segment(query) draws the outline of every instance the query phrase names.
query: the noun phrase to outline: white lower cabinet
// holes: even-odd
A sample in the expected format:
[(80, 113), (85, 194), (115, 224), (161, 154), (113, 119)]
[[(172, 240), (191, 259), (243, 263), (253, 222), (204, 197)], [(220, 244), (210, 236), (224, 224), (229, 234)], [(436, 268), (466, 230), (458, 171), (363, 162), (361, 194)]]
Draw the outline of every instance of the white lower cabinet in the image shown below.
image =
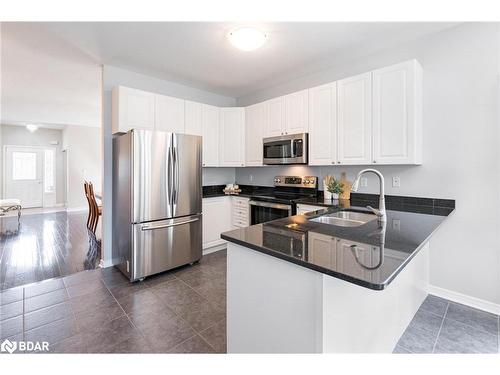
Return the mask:
[(321, 206), (317, 206), (301, 204), (297, 204), (297, 213), (298, 215), (302, 215), (309, 212), (325, 209), (326, 207)]
[(220, 234), (224, 232), (232, 229), (231, 216), (231, 197), (227, 196), (220, 197), (206, 198), (202, 199), (203, 223), (203, 249), (207, 249), (216, 246), (224, 244), (226, 242), (220, 238)]
[(233, 196), (235, 197), (231, 197), (232, 203), (232, 223), (233, 227), (240, 228), (248, 227), (250, 224), (250, 215), (249, 202), (249, 198), (241, 197), (237, 197)]

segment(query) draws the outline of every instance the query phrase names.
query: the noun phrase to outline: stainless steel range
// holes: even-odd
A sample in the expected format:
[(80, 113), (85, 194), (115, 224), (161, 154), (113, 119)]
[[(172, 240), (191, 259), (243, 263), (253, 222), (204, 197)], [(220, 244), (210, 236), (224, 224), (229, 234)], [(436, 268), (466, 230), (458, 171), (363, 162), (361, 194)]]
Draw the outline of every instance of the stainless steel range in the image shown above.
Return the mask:
[(307, 197), (315, 197), (318, 192), (318, 178), (314, 176), (276, 176), (274, 180), (275, 190), (270, 194), (259, 196), (253, 196), (250, 201), (250, 217), (251, 225), (257, 224), (291, 216), (296, 214), (296, 200)]

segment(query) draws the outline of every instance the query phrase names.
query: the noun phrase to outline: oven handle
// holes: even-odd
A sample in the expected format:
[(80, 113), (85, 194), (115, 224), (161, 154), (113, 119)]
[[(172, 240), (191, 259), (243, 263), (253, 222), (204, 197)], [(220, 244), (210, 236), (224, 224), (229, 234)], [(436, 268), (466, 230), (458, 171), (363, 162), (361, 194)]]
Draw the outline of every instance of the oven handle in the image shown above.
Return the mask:
[(280, 209), (287, 210), (291, 213), (292, 211), (292, 206), (290, 205), (285, 204), (273, 203), (257, 201), (250, 200), (249, 203), (250, 205), (264, 207)]

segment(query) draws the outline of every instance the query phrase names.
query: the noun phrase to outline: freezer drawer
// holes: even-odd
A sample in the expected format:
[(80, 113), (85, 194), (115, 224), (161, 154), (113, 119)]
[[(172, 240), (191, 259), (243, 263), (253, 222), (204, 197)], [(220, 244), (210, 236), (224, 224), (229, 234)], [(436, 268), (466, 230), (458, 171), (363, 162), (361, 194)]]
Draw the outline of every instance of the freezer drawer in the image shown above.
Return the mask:
[(199, 260), (202, 256), (202, 214), (198, 215), (159, 221), (137, 224), (133, 225), (133, 240), (130, 279), (133, 281), (180, 266)]

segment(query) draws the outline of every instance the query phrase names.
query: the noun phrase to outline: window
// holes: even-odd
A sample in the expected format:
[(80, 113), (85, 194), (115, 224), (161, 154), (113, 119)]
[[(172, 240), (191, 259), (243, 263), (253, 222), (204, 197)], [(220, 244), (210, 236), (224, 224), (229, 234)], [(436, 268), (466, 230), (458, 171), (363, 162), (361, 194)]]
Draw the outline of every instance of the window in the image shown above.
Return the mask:
[(37, 156), (35, 152), (12, 152), (12, 180), (35, 180), (37, 177)]
[(54, 150), (47, 149), (44, 153), (44, 187), (45, 193), (53, 193), (55, 190), (55, 177), (54, 179), (55, 171), (55, 159)]

